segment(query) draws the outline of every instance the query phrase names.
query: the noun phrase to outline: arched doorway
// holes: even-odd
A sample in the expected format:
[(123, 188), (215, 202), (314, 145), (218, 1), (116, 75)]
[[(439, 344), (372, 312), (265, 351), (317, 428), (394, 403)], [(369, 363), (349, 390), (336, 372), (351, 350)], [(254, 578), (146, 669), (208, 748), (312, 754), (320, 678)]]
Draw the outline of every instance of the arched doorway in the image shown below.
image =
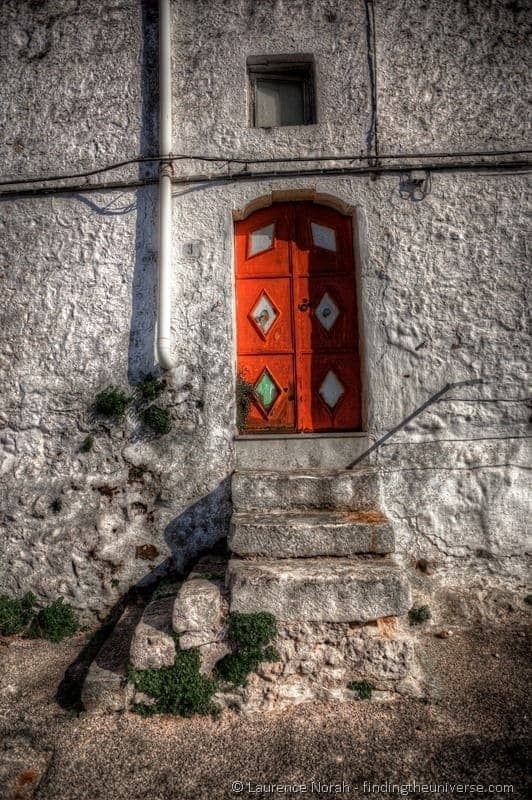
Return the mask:
[(356, 431), (361, 429), (361, 395), (356, 293), (351, 219), (332, 208), (306, 202), (284, 202), (256, 211), (244, 220), (235, 223), (237, 340), (237, 364), (240, 380), (255, 387), (243, 433), (286, 433), (332, 431)]

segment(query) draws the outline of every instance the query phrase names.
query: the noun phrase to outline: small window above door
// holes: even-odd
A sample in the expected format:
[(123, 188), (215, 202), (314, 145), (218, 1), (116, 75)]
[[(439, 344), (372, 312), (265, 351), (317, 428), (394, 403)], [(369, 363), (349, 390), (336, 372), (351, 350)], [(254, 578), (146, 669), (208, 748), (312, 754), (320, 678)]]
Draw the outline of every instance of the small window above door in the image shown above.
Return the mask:
[(314, 97), (314, 68), (312, 56), (307, 55), (295, 56), (268, 56), (248, 58), (248, 74), (250, 86), (250, 118), (252, 127), (264, 128), (307, 125), (316, 123)]

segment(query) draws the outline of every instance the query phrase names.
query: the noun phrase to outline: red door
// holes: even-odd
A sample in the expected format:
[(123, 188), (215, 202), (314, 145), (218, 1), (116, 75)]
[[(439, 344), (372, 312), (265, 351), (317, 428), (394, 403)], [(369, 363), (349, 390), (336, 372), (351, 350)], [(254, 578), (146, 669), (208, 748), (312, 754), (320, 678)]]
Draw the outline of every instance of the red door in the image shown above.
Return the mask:
[(277, 204), (255, 213), (236, 225), (236, 290), (238, 371), (243, 378), (255, 387), (246, 426), (246, 432), (284, 432), (359, 430), (361, 425), (360, 404), (360, 378), (352, 234), (350, 219), (331, 209), (309, 203), (296, 202)]

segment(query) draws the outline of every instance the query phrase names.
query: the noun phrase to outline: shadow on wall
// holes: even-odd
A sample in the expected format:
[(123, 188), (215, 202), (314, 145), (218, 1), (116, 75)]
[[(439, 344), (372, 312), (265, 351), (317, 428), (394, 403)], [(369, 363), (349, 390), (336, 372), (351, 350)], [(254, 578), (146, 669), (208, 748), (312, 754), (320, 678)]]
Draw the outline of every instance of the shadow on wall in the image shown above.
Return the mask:
[[(157, 186), (146, 186), (137, 190), (137, 209), (135, 243), (135, 259), (132, 286), (132, 301), (128, 364), (128, 379), (132, 384), (155, 372), (154, 346), (156, 323), (156, 270), (157, 248)], [(139, 151), (142, 156), (158, 154), (158, 111), (159, 93), (157, 63), (158, 55), (158, 8), (156, 0), (141, 0), (142, 48), (140, 75), (142, 100)], [(149, 163), (139, 165), (139, 179), (153, 177), (158, 165)]]
[[(168, 524), (165, 530), (165, 538), (172, 555), (164, 560), (153, 570), (147, 573), (120, 598), (111, 609), (99, 629), (95, 631), (66, 670), (57, 690), (56, 700), (62, 708), (82, 711), (81, 695), (86, 676), (92, 663), (109, 673), (125, 676), (125, 668), (128, 662), (131, 640), (144, 608), (151, 599), (159, 578), (174, 575), (176, 579), (185, 575), (185, 570), (190, 571), (200, 558), (215, 548), (218, 555), (223, 556), (225, 552), (225, 537), (219, 535), (227, 532), (232, 509), (230, 499), (230, 475), (210, 493), (196, 502)], [(187, 542), (194, 543), (194, 550), (187, 555)], [(116, 628), (116, 634), (109, 640)]]
[[(232, 512), (231, 495), (231, 477), (227, 476), (215, 489), (189, 507), (166, 526), (164, 536), (178, 572), (183, 570), (187, 565), (189, 559), (200, 551), (204, 552), (210, 548), (219, 540), (227, 537), (230, 518)], [(187, 542), (194, 547), (193, 551), (188, 551)]]

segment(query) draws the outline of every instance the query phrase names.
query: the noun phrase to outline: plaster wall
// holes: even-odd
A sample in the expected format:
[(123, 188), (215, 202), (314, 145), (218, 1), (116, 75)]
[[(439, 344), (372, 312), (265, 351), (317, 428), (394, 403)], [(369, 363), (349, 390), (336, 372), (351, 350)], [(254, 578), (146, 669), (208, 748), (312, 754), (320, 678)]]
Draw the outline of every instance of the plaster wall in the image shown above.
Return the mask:
[[(430, 196), (418, 204), (400, 198), (398, 177), (282, 178), (175, 187), (173, 336), (179, 365), (163, 398), (175, 421), (170, 435), (151, 437), (132, 412), (119, 427), (105, 425), (89, 413), (95, 394), (110, 383), (126, 387), (156, 369), (153, 346), (155, 328), (156, 188), (4, 200), (0, 204), (2, 287), (0, 481), (2, 505), (1, 589), (15, 594), (30, 588), (43, 598), (62, 594), (88, 617), (105, 612), (132, 583), (146, 580), (173, 555), (178, 565), (225, 534), (230, 511), (228, 477), (233, 469), (234, 375), (232, 214), (259, 196), (297, 189), (331, 194), (354, 208), (367, 429), (378, 437), (448, 382), (483, 377), (486, 383), (451, 393), (380, 451), (389, 515), (395, 524), (400, 558), (409, 566), (420, 558), (434, 560), (442, 583), (523, 585), (526, 576), (527, 516), (527, 341), (526, 175), (434, 174)], [(174, 1), (174, 152), (248, 158), (367, 153), (371, 110), (365, 7), (363, 2), (211, 2)], [(1, 174), (20, 176), (76, 170), (157, 151), (156, 9), (153, 3), (4, 2), (0, 13), (8, 31), (0, 50)], [(524, 6), (518, 2), (403, 3), (375, 2), (379, 142), (384, 152), (524, 146), (526, 126), (523, 105)], [(316, 62), (318, 125), (255, 131), (248, 126), (245, 63), (248, 54), (312, 52)], [(223, 162), (208, 166), (197, 161), (176, 166), (176, 174), (228, 171)], [(112, 173), (124, 179), (154, 175), (151, 166), (134, 166)], [(91, 453), (78, 452), (85, 435), (93, 431), (96, 443)], [(199, 242), (193, 257), (184, 256), (183, 244)]]

